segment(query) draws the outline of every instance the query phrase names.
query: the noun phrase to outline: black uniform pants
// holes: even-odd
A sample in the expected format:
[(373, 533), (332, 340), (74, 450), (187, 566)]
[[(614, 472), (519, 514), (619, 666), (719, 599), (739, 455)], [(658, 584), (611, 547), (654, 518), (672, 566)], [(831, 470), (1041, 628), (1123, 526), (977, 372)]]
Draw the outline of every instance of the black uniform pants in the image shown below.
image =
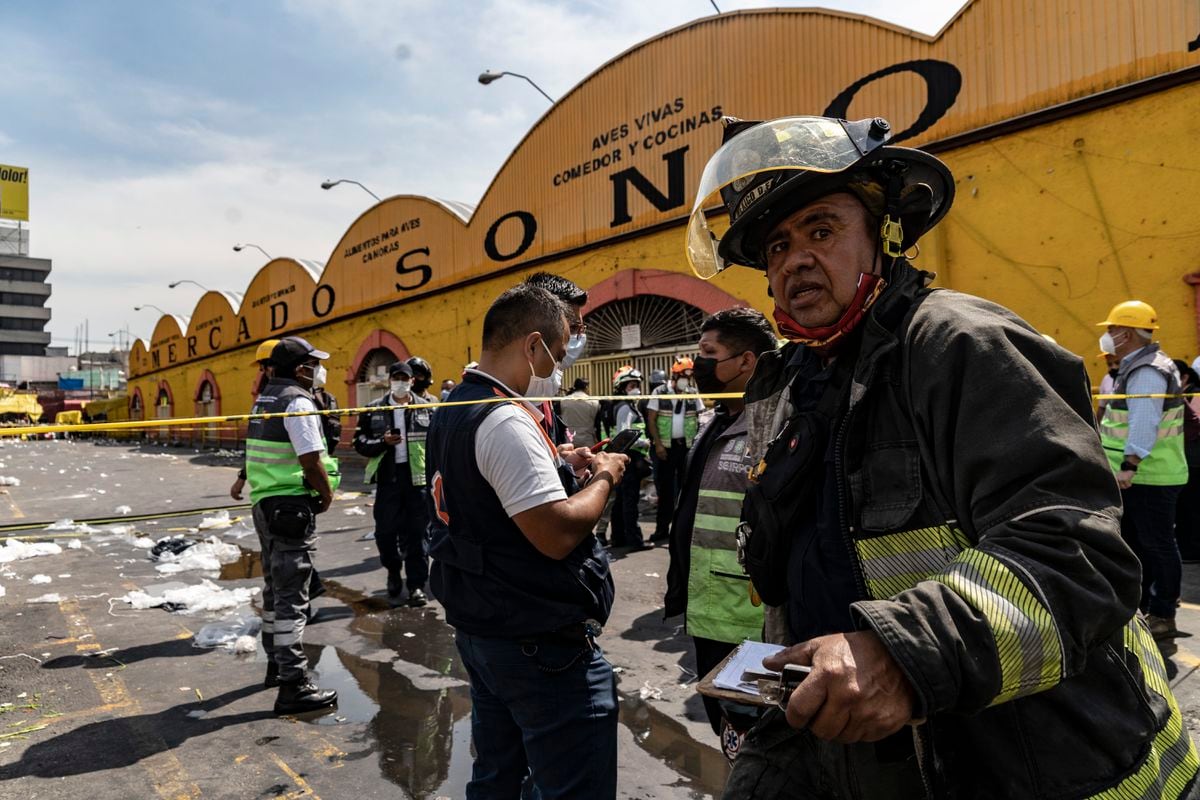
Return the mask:
[(259, 535), (263, 567), (264, 592), (262, 596), (263, 612), (262, 635), (264, 648), (269, 658), (278, 665), (280, 681), (285, 683), (298, 682), (307, 675), (307, 662), (302, 640), (310, 599), (310, 583), (314, 569), (312, 555), (316, 547), (315, 513), (309, 517), (309, 523), (303, 531), (285, 530), (275, 522), (274, 512), (282, 508), (308, 507), (311, 512), (314, 501), (307, 497), (266, 497), (252, 509)]
[(617, 487), (611, 513), (611, 544), (615, 547), (627, 547), (640, 548), (645, 543), (638, 521), (639, 513), (640, 487), (647, 465), (642, 454), (630, 453), (630, 460)]
[(666, 449), (667, 456), (665, 460), (656, 458), (654, 477), (658, 501), (655, 532), (653, 537), (656, 541), (668, 538), (671, 523), (673, 519), (676, 505), (684, 483), (688, 451), (686, 439), (672, 439)]
[(429, 575), (427, 530), (428, 524), (427, 492), (424, 487), (413, 486), (410, 469), (406, 463), (394, 465), (392, 473), (380, 481), (377, 487), (373, 513), (376, 526), (376, 542), (382, 566), (388, 571), (389, 583), (398, 586), (402, 567), (408, 590), (424, 589)]

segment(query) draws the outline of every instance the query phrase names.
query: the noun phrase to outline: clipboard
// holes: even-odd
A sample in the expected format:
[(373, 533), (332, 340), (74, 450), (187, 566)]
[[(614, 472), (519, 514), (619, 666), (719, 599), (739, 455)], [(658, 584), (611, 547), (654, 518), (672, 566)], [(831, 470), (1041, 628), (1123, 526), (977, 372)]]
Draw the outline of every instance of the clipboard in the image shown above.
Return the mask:
[(766, 708), (775, 707), (775, 703), (765, 699), (760, 695), (719, 687), (713, 683), (716, 678), (729, 663), (737, 657), (743, 645), (739, 645), (696, 684), (698, 694), (716, 699), (730, 701), (746, 705), (752, 705)]

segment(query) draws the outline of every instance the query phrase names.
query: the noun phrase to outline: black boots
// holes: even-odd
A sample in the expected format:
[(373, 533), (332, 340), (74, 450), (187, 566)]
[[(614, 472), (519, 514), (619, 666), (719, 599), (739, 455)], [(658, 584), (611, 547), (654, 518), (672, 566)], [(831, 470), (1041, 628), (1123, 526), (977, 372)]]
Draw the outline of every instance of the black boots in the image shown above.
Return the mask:
[(399, 572), (393, 573), (389, 572), (387, 580), (387, 597), (389, 605), (393, 608), (401, 607), (402, 603), (401, 599), (403, 594), (403, 582)]
[(291, 714), (321, 709), (336, 704), (337, 700), (337, 692), (333, 690), (323, 690), (316, 686), (310, 678), (305, 677), (299, 681), (279, 684), (279, 693), (274, 706), (274, 713), (279, 714)]
[(274, 688), (280, 685), (278, 673), (278, 665), (273, 661), (268, 661), (267, 669), (263, 684), (264, 688)]
[(408, 606), (414, 608), (426, 606), (428, 601), (425, 594), (419, 587), (411, 591), (407, 603)]

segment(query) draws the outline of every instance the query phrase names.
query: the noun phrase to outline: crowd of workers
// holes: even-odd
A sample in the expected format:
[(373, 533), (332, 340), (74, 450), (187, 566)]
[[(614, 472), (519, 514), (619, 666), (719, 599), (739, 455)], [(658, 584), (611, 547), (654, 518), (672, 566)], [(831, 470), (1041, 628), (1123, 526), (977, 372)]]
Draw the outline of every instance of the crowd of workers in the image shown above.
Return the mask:
[[(646, 547), (637, 514), (642, 482), (653, 473), (659, 504), (650, 543), (670, 542), (665, 615), (683, 614), (702, 676), (747, 638), (785, 646), (763, 666), (803, 665), (808, 676), (774, 706), (705, 697), (705, 711), (732, 765), (726, 798), (833, 798), (1192, 797), (1200, 763), (1166, 679), (1163, 657), (1174, 652), (1181, 577), (1180, 549), (1194, 555), (1196, 512), (1180, 505), (1200, 427), (1183, 396), (1197, 375), (1171, 361), (1154, 340), (1158, 318), (1145, 302), (1119, 302), (1104, 321), (1100, 344), (1113, 371), (1097, 416), (1081, 361), (1000, 305), (930, 285), (904, 255), (948, 212), (955, 186), (947, 166), (926, 153), (890, 145), (886, 121), (791, 117), (762, 123), (726, 118), (725, 142), (706, 166), (689, 228), (687, 256), (703, 278), (736, 264), (763, 272), (783, 346), (762, 313), (737, 307), (705, 320), (694, 360), (681, 356), (655, 388), (631, 365), (613, 375), (611, 404), (589, 398), (586, 379), (561, 392), (563, 370), (584, 352), (586, 292), (562, 277), (540, 273), (499, 295), (483, 319), (481, 357), (434, 399), (430, 366), (418, 357), (391, 365), (389, 391), (360, 416), (353, 443), (375, 484), (376, 538), (392, 604), (425, 605), (428, 591), (443, 606), (471, 684), (474, 763), (467, 798), (614, 798), (617, 779), (617, 690), (600, 642), (616, 591), (598, 524), (611, 501), (611, 546)], [(328, 508), (338, 481), (327, 415), (255, 419), (248, 435), (246, 469), (264, 560), (264, 641), (280, 714), (331, 705), (337, 696), (310, 681), (301, 643), (308, 602), (319, 586), (312, 563), (316, 516)], [(262, 357), (265, 379), (254, 412), (315, 411), (327, 355), (291, 336)], [(723, 203), (731, 224), (721, 235), (707, 226), (712, 203)], [(694, 394), (733, 393), (708, 414)], [(603, 441), (632, 429), (627, 448), (607, 450)]]

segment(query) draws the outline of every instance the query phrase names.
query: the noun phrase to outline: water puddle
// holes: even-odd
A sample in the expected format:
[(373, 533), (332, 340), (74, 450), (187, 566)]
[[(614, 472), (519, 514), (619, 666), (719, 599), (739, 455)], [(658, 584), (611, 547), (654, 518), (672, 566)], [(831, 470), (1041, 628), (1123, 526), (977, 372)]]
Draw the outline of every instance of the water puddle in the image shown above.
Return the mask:
[(239, 545), (241, 556), (237, 561), (222, 565), (219, 576), (219, 580), (231, 580), (257, 578), (262, 576), (263, 572), (261, 554), (257, 551), (248, 549)]
[(679, 786), (689, 791), (688, 798), (720, 797), (731, 769), (727, 760), (717, 747), (703, 744), (692, 738), (683, 724), (659, 710), (650, 703), (643, 701), (635, 694), (621, 696), (620, 721), (629, 728), (640, 747), (656, 759), (664, 763), (690, 782)]

